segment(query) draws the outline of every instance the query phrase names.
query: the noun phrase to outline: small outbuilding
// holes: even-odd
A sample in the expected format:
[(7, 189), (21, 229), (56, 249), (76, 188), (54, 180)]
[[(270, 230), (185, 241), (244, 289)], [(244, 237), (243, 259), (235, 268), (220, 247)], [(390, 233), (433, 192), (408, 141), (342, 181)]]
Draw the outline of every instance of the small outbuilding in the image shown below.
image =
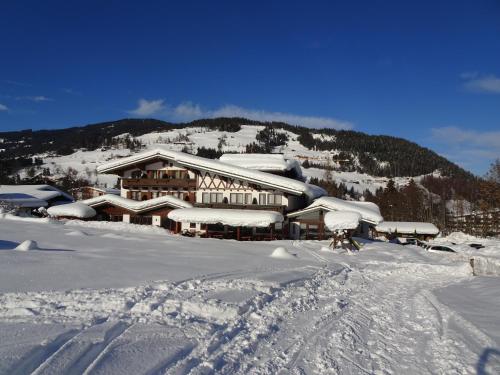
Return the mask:
[(197, 235), (201, 237), (220, 238), (230, 238), (238, 240), (271, 240), (279, 238), (283, 238), (283, 216), (280, 212), (260, 210), (244, 210), (222, 209), (200, 208), (185, 208), (171, 211), (168, 215), (169, 219), (175, 222), (175, 227), (174, 232), (189, 235)]
[(287, 214), (290, 224), (290, 237), (294, 239), (315, 239), (322, 240), (332, 237), (333, 233), (325, 224), (325, 216), (328, 212), (343, 211), (356, 212), (361, 216), (360, 223), (356, 230), (358, 235), (364, 237), (369, 237), (375, 225), (383, 221), (378, 205), (371, 202), (349, 201), (333, 197), (324, 196), (317, 199), (309, 206), (301, 210)]
[(440, 231), (434, 224), (426, 222), (407, 222), (385, 221), (375, 226), (376, 236), (384, 236), (390, 240), (399, 237), (412, 237), (424, 240), (428, 240), (436, 237)]
[(16, 208), (19, 211), (30, 213), (35, 209), (73, 202), (74, 200), (72, 196), (50, 185), (42, 184), (37, 185), (0, 185), (0, 203)]

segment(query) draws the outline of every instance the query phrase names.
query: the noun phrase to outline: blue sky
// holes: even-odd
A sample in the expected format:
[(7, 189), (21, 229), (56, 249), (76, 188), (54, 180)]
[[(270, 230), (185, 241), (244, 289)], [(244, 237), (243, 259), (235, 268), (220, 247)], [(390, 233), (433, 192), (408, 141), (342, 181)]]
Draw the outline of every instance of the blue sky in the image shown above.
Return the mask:
[(222, 115), (282, 120), (305, 125), (350, 128), (372, 134), (385, 134), (404, 137), (431, 148), (477, 174), (483, 174), (492, 160), (500, 155), (500, 3), (495, 0), (463, 1), (386, 1), (317, 2), (269, 1), (191, 1), (173, 2), (151, 1), (26, 1), (4, 2), (0, 14), (0, 128), (4, 130), (58, 128), (130, 117), (153, 117), (177, 122)]

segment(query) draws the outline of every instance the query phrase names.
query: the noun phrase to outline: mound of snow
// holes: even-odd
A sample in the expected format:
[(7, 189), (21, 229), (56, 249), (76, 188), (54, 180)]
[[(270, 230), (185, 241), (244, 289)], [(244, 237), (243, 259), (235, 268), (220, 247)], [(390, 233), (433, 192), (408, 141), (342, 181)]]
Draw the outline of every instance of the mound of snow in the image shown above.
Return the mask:
[(37, 242), (33, 240), (25, 240), (17, 246), (14, 250), (21, 251), (26, 251), (35, 250), (39, 249), (38, 246)]
[(91, 207), (83, 203), (79, 202), (74, 202), (76, 203), (71, 203), (67, 204), (59, 205), (48, 208), (47, 212), (50, 216), (57, 217), (68, 217), (79, 218), (81, 219), (94, 217), (96, 215), (96, 211)]
[(71, 236), (87, 236), (88, 234), (82, 231), (78, 230), (72, 230), (74, 231), (67, 232), (66, 235)]
[(358, 212), (348, 211), (331, 211), (325, 214), (324, 222), (327, 228), (332, 231), (345, 230), (355, 229), (357, 228), (362, 217)]
[(280, 259), (296, 259), (296, 255), (289, 252), (286, 248), (282, 247), (277, 247), (270, 256), (270, 257)]
[(470, 242), (478, 241), (478, 238), (474, 236), (466, 234), (462, 232), (451, 232), (447, 237), (443, 237), (442, 239), (459, 244)]

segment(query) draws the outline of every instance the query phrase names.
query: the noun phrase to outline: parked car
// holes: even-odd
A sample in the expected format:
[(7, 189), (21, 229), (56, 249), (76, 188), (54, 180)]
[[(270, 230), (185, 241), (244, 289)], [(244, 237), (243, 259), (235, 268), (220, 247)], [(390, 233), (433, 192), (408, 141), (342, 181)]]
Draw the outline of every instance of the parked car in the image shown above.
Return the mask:
[(476, 249), (480, 249), (485, 247), (484, 245), (477, 243), (473, 243), (469, 244), (469, 246)]
[(427, 251), (432, 252), (437, 252), (435, 253), (442, 252), (448, 252), (455, 253), (456, 251), (450, 247), (449, 246), (437, 245), (430, 245), (427, 247)]
[(402, 245), (417, 245), (417, 241), (419, 241), (415, 238), (405, 238), (399, 239), (398, 237), (398, 242)]

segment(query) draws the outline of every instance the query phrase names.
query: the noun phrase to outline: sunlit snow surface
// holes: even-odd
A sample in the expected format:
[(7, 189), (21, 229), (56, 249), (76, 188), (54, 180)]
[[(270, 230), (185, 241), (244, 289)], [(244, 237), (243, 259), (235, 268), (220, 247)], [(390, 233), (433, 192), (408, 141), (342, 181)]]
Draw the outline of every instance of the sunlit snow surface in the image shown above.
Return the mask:
[[(69, 221), (62, 222), (4, 217), (0, 219), (0, 374), (234, 374), (349, 374), (468, 373), (492, 374), (500, 372), (500, 278), (471, 277), (471, 270), (463, 254), (429, 254), (420, 248), (376, 242), (366, 243), (361, 252), (351, 255), (339, 250), (328, 250), (328, 241), (306, 241), (242, 242), (174, 236), (159, 228), (129, 224)], [(37, 241), (36, 249), (24, 252), (12, 250), (25, 240)], [(280, 253), (296, 254), (292, 257), (271, 257), (277, 247), (283, 247)], [(500, 241), (489, 240), (490, 251), (500, 250)]]

